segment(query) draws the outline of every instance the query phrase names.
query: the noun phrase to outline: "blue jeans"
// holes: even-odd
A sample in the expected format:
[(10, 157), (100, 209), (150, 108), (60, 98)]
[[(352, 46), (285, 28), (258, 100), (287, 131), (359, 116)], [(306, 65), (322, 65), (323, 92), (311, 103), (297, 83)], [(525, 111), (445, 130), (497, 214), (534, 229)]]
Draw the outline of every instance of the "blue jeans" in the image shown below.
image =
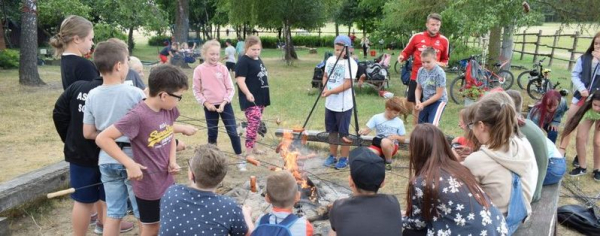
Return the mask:
[(436, 127), (440, 125), (439, 124), (441, 117), (446, 105), (446, 102), (443, 102), (439, 100), (423, 108), (419, 113), (419, 117), (418, 122), (419, 124), (424, 123), (429, 123), (435, 125)]
[(556, 143), (556, 140), (558, 135), (558, 131), (552, 131), (551, 128), (550, 124), (546, 124), (546, 127), (545, 125), (544, 129), (547, 133), (547, 137), (554, 143)]
[(107, 211), (107, 216), (114, 219), (121, 219), (127, 215), (127, 203), (128, 197), (131, 202), (132, 207), (135, 217), (139, 218), (139, 212), (135, 197), (131, 183), (127, 178), (126, 168), (120, 164), (102, 164), (100, 167), (101, 177), (104, 187), (106, 197)]
[(562, 178), (566, 171), (566, 163), (564, 158), (550, 158), (548, 164), (547, 173), (544, 179), (543, 185), (550, 185), (558, 183)]
[(512, 190), (508, 207), (508, 212), (506, 218), (506, 222), (509, 230), (508, 235), (512, 235), (518, 228), (522, 224), (523, 220), (527, 217), (527, 209), (525, 204), (525, 200), (523, 197), (522, 185), (519, 176), (515, 173), (511, 171), (513, 180), (512, 181)]
[[(235, 154), (242, 154), (240, 137), (237, 132), (236, 127), (237, 126), (235, 116), (231, 104), (227, 103), (225, 106), (222, 113), (219, 113), (215, 111), (210, 111), (204, 107), (204, 111), (208, 129), (208, 143), (213, 144), (217, 144), (218, 131), (219, 117), (223, 120), (226, 130), (232, 144)], [(215, 105), (216, 109), (221, 105)]]

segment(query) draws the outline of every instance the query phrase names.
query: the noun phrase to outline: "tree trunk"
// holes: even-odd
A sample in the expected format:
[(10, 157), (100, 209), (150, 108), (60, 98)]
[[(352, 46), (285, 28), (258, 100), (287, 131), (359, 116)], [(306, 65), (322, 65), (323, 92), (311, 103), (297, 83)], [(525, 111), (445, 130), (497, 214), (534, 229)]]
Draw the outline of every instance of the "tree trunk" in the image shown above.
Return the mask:
[(217, 35), (216, 36), (217, 40), (220, 40), (220, 25), (217, 25), (216, 29)]
[(337, 37), (339, 34), (339, 25), (336, 21), (335, 24), (335, 33)]
[(175, 33), (174, 35), (177, 42), (187, 42), (188, 40), (189, 24), (189, 0), (177, 0), (176, 12)]
[(246, 23), (243, 25), (243, 39), (245, 39), (247, 34), (247, 29), (248, 27)]
[(128, 42), (129, 55), (132, 55), (133, 50), (135, 45), (134, 42), (133, 35), (134, 27), (130, 27), (129, 29), (128, 40), (127, 44)]
[(500, 52), (500, 48), (501, 34), (502, 29), (500, 26), (496, 26), (492, 28), (491, 28), (490, 32), (488, 49), (488, 53), (486, 65), (488, 69), (492, 68), (492, 65), (498, 62)]
[(37, 28), (37, 0), (23, 0), (21, 19), (20, 53), (19, 76), (19, 82), (21, 85), (34, 86), (46, 85), (41, 79), (38, 72), (37, 63), (37, 51), (38, 47)]
[(4, 30), (3, 26), (4, 22), (3, 23), (1, 19), (0, 21), (0, 51), (2, 51), (6, 49), (6, 44)]
[(504, 26), (503, 28), (502, 45), (500, 55), (500, 63), (503, 63), (504, 61), (508, 61), (502, 68), (502, 69), (509, 70), (511, 69), (511, 63), (513, 52), (513, 41), (514, 25)]
[(287, 64), (290, 65), (294, 59), (298, 59), (298, 57), (295, 51), (292, 39), (291, 30), (291, 29), (290, 25), (286, 23), (285, 25), (284, 23), (285, 38), (286, 42), (285, 51), (285, 59)]
[(278, 37), (277, 35), (278, 38), (278, 41), (281, 41), (282, 31), (282, 27), (281, 27), (277, 28), (278, 35), (277, 33)]
[(347, 33), (348, 36), (351, 35), (351, 29), (352, 25), (348, 25), (348, 35)]
[(241, 27), (238, 25), (235, 26), (236, 37), (237, 39), (241, 39), (240, 34)]

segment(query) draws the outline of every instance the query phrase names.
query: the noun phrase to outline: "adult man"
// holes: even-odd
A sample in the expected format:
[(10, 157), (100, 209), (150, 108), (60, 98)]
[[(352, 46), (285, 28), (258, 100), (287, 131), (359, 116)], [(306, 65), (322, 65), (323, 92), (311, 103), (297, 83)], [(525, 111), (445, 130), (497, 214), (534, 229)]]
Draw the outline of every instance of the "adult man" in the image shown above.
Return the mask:
[[(408, 44), (398, 57), (399, 62), (406, 60), (409, 56), (413, 56), (413, 63), (411, 75), (411, 79), (409, 83), (409, 88), (407, 100), (414, 105), (415, 101), (415, 92), (417, 83), (416, 80), (418, 70), (421, 68), (421, 52), (428, 47), (434, 48), (436, 52), (436, 56), (438, 64), (443, 67), (447, 65), (449, 57), (448, 50), (449, 52), (449, 42), (447, 38), (439, 33), (441, 25), (441, 15), (434, 13), (428, 15), (426, 23), (426, 31), (415, 34), (411, 37)], [(413, 124), (417, 124), (419, 110), (413, 109)]]

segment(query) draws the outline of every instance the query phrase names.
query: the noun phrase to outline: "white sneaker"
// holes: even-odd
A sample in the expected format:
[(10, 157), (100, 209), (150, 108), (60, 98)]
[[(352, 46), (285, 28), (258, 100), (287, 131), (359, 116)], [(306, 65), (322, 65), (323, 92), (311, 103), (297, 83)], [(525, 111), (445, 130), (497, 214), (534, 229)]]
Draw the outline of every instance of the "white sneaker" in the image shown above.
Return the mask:
[(246, 161), (241, 161), (237, 166), (239, 171), (243, 172), (247, 171), (246, 165)]

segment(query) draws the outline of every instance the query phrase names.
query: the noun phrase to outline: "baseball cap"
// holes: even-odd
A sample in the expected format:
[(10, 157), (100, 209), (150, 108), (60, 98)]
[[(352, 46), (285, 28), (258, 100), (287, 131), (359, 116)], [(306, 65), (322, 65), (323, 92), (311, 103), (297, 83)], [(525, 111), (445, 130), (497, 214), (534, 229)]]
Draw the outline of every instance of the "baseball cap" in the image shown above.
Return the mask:
[(349, 37), (345, 35), (339, 35), (335, 38), (334, 43), (335, 44), (343, 44), (341, 45), (352, 47), (352, 43)]
[(351, 177), (357, 188), (368, 191), (376, 192), (381, 186), (385, 178), (385, 164), (383, 158), (377, 155), (367, 147), (360, 147), (351, 151), (349, 155), (350, 171)]

